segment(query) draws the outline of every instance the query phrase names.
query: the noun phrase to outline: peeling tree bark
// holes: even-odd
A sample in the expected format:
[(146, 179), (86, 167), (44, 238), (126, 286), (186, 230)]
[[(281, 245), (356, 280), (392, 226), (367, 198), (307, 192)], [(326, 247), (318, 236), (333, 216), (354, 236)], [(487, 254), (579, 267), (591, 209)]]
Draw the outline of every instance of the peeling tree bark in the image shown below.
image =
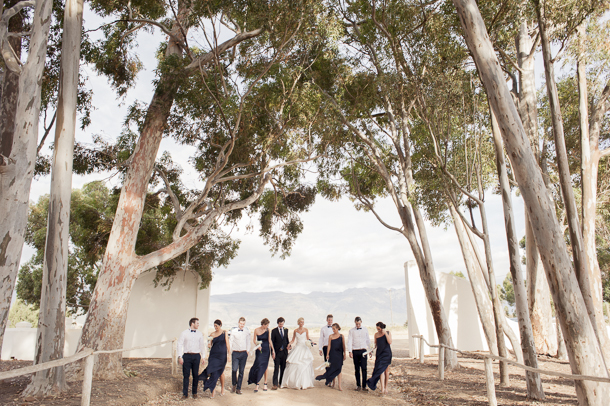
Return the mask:
[[(34, 365), (63, 358), (65, 337), (65, 317), (69, 239), (70, 205), (71, 201), (73, 156), (76, 122), (76, 115), (83, 5), (83, 0), (68, 0), (65, 5), (62, 44), (55, 137), (45, 252), (43, 267), (43, 276), (36, 350)], [(22, 395), (27, 396), (41, 396), (56, 395), (66, 390), (67, 386), (63, 367), (57, 367), (35, 373)]]
[(532, 323), (532, 329), (537, 353), (556, 356), (557, 352), (557, 343), (556, 330), (553, 326), (552, 321), (552, 311), (550, 299), (550, 292), (548, 282), (542, 264), (535, 241), (531, 224), (526, 210), (526, 257), (527, 293), (530, 318)]
[(38, 122), (40, 109), (42, 76), (46, 54), (52, 4), (52, 0), (41, 0), (36, 2), (29, 45), (28, 58), (19, 75), (19, 91), (15, 111), (14, 130), (11, 142), (2, 140), (3, 156), (0, 165), (0, 212), (5, 216), (0, 224), (0, 323), (1, 343), (7, 323), (9, 310), (19, 265), (26, 227), (30, 188), (34, 170), (37, 148)]
[[(184, 253), (189, 248), (196, 244), (201, 236), (207, 232), (211, 224), (224, 212), (247, 206), (258, 198), (269, 178), (261, 177), (260, 190), (244, 200), (224, 207), (222, 211), (214, 210), (196, 227), (167, 247), (143, 257), (135, 256), (135, 246), (148, 186), (158, 151), (180, 79), (172, 72), (162, 74), (148, 109), (141, 134), (131, 159), (131, 163), (127, 171), (95, 290), (93, 292), (88, 314), (78, 346), (77, 351), (86, 347), (96, 350), (108, 350), (122, 348), (130, 294), (135, 281), (140, 273)], [(97, 378), (112, 379), (123, 376), (122, 359), (121, 353), (98, 355), (94, 371)], [(220, 45), (214, 50), (196, 60), (194, 66), (205, 66), (213, 60), (214, 56), (227, 50), (243, 41), (260, 35), (265, 29), (258, 29), (253, 31), (242, 33)], [(166, 52), (166, 56), (181, 54), (181, 47), (171, 41)], [(178, 11), (178, 18), (184, 22), (188, 16), (187, 8)], [(172, 35), (182, 39), (182, 31), (177, 23)], [(183, 74), (193, 74), (195, 68), (189, 66)]]
[[(528, 308), (527, 296), (523, 278), (521, 271), (518, 238), (515, 225), (509, 181), (504, 158), (504, 150), (500, 131), (493, 110), (490, 110), (492, 125), (492, 132), (496, 155), (496, 164), (502, 197), (508, 248), (510, 259), (510, 271), (513, 283), (520, 335), (525, 364), (534, 368), (538, 368), (536, 352)], [(526, 371), (526, 381), (528, 398), (542, 401), (545, 397), (539, 373)]]
[[(546, 198), (546, 188), (537, 162), (533, 154), (519, 116), (513, 102), (478, 8), (474, 0), (454, 0), (468, 47), (471, 52), (493, 108), (498, 120), (512, 166), (534, 228), (534, 234), (550, 285), (558, 317), (564, 333), (572, 371), (578, 374), (608, 377), (599, 343), (587, 311), (586, 305), (573, 269), (554, 208)], [(610, 396), (608, 385), (589, 381), (575, 381), (576, 390), (580, 405), (604, 405)]]

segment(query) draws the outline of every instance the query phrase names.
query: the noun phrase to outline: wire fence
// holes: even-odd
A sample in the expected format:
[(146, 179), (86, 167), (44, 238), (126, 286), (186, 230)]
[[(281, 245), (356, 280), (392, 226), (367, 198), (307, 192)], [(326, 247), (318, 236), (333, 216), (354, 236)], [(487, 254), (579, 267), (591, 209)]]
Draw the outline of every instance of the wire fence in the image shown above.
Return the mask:
[(83, 370), (84, 374), (83, 378), (81, 402), (81, 406), (90, 406), (94, 364), (96, 355), (101, 354), (110, 354), (154, 347), (170, 343), (172, 343), (172, 355), (171, 372), (174, 376), (177, 372), (177, 338), (147, 345), (124, 349), (106, 350), (95, 351), (87, 348), (71, 356), (43, 363), (4, 372), (0, 372), (0, 380), (4, 380), (30, 374), (48, 369), (66, 365), (80, 360), (84, 358), (85, 362)]
[(419, 339), (419, 355), (420, 363), (424, 364), (424, 342), (431, 348), (439, 348), (438, 359), (438, 375), (440, 380), (444, 380), (444, 360), (445, 350), (454, 351), (472, 358), (480, 359), (484, 359), (486, 384), (489, 406), (497, 406), (497, 402), (495, 390), (495, 384), (492, 360), (504, 361), (512, 365), (530, 372), (535, 372), (546, 375), (565, 378), (573, 380), (586, 380), (606, 383), (610, 383), (610, 378), (594, 376), (568, 374), (531, 367), (522, 364), (510, 359), (489, 353), (484, 353), (465, 351), (450, 347), (443, 344), (433, 345), (426, 341), (423, 335), (414, 335), (411, 337)]

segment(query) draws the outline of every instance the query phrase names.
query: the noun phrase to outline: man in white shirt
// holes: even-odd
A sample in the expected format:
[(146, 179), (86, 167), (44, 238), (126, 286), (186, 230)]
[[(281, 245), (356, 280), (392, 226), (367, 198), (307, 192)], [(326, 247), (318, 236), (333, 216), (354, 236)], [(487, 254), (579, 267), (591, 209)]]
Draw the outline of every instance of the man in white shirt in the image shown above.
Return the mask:
[[(360, 317), (355, 317), (355, 327), (349, 331), (348, 340), (346, 350), (348, 351), (350, 358), (353, 358), (357, 386), (356, 391), (368, 391), (365, 384), (367, 373), (367, 358), (365, 354), (370, 347), (370, 339), (367, 328), (362, 327), (362, 321)], [(362, 371), (362, 381), (360, 374)]]
[[(232, 367), (232, 393), (242, 394), (241, 389), (245, 367), (246, 364), (251, 343), (251, 335), (248, 328), (244, 326), (246, 321), (245, 317), (240, 317), (237, 328), (233, 328), (230, 333), (230, 343)], [(239, 377), (237, 374), (239, 369)]]
[(328, 344), (329, 336), (334, 333), (332, 329), (333, 319), (333, 314), (329, 314), (327, 317), (327, 325), (323, 326), (320, 331), (320, 337), (318, 345), (319, 350), (319, 354), (324, 357), (324, 361), (327, 362), (328, 348)]
[(204, 338), (202, 333), (198, 331), (199, 325), (199, 318), (191, 318), (189, 322), (189, 329), (184, 330), (180, 335), (177, 342), (178, 360), (183, 368), (183, 399), (188, 399), (188, 392), (189, 376), (192, 372), (192, 397), (197, 398), (198, 377), (200, 364), (203, 358), (205, 348)]

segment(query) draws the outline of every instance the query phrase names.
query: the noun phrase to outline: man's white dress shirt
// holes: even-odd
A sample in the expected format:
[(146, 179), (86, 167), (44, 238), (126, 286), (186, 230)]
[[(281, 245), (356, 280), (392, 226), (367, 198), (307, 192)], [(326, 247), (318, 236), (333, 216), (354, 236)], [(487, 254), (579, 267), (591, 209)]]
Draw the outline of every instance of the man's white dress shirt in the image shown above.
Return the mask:
[(231, 351), (247, 351), (249, 352), (251, 344), (251, 335), (249, 329), (245, 326), (242, 330), (236, 327), (231, 330), (230, 337), (230, 343)]
[(367, 329), (363, 327), (359, 328), (355, 327), (349, 330), (347, 346), (347, 352), (352, 352), (355, 350), (369, 349), (370, 345), (370, 338)]
[(323, 347), (328, 345), (329, 336), (333, 334), (332, 326), (330, 326), (326, 325), (322, 327), (320, 331), (319, 350), (322, 350)]
[(177, 346), (178, 356), (181, 357), (186, 353), (205, 354), (205, 343), (203, 335), (199, 330), (185, 329), (180, 335), (178, 339)]

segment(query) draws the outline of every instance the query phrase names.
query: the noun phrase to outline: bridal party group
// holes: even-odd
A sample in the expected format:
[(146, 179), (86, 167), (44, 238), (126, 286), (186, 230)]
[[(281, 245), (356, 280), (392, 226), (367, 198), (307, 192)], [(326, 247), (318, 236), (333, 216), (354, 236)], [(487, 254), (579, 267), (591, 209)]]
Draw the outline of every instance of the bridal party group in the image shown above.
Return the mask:
[[(238, 326), (227, 331), (223, 329), (221, 320), (214, 320), (214, 330), (205, 342), (203, 335), (199, 330), (199, 321), (196, 317), (189, 320), (189, 327), (180, 334), (178, 341), (178, 361), (183, 367), (183, 399), (187, 399), (189, 383), (192, 374), (192, 397), (197, 398), (199, 382), (203, 384), (203, 393), (208, 389), (210, 398), (225, 395), (225, 381), (224, 372), (228, 359), (231, 359), (232, 378), (231, 392), (241, 396), (246, 364), (249, 354), (254, 352), (255, 357), (247, 377), (247, 385), (255, 385), (254, 393), (268, 391), (268, 367), (271, 358), (274, 363), (271, 391), (282, 388), (301, 389), (313, 388), (315, 380), (324, 381), (325, 385), (342, 391), (342, 367), (348, 356), (353, 360), (356, 380), (356, 391), (376, 390), (379, 383), (382, 394), (386, 394), (392, 355), (391, 347), (392, 337), (385, 324), (378, 321), (372, 343), (367, 328), (363, 327), (361, 318), (357, 317), (346, 339), (338, 323), (333, 323), (333, 317), (330, 313), (326, 319), (327, 323), (320, 330), (318, 345), (321, 364), (314, 369), (314, 356), (311, 350), (315, 343), (311, 340), (303, 318), (297, 319), (298, 328), (294, 329), (291, 336), (283, 317), (277, 318), (277, 327), (270, 330), (270, 321), (264, 317), (259, 327), (250, 332), (243, 317), (239, 319)], [(375, 354), (374, 366), (371, 376), (367, 380), (367, 360)], [(201, 362), (206, 366), (203, 372), (199, 373)], [(316, 377), (315, 370), (321, 371)]]

